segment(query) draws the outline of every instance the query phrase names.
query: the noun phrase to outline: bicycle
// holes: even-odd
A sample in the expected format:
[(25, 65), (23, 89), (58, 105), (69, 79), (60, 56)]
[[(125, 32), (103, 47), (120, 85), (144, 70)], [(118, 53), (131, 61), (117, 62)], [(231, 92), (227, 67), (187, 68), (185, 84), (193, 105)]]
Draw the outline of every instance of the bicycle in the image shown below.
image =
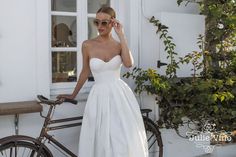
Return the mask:
[[(6, 137), (0, 139), (0, 157), (24, 157), (28, 156), (33, 157), (54, 157), (50, 150), (46, 145), (46, 141), (51, 144), (53, 143), (65, 156), (78, 157), (72, 151), (67, 148), (53, 137), (52, 135), (48, 134), (49, 131), (56, 130), (73, 127), (80, 126), (82, 125), (82, 121), (83, 117), (82, 116), (74, 117), (59, 119), (52, 119), (53, 112), (55, 111), (56, 107), (64, 102), (69, 102), (73, 104), (77, 104), (77, 100), (67, 99), (62, 100), (60, 99), (54, 100), (50, 100), (45, 97), (41, 95), (38, 95), (39, 103), (41, 103), (49, 105), (49, 109), (45, 117), (41, 112), (39, 115), (45, 119), (39, 136), (38, 138), (34, 138), (29, 136), (19, 135), (14, 135)], [(156, 153), (154, 157), (163, 157), (163, 146), (162, 141), (161, 134), (157, 125), (150, 119), (149, 120), (148, 114), (153, 110), (147, 109), (141, 109), (143, 116), (144, 123), (147, 135), (149, 151), (150, 155)], [(68, 124), (62, 124), (66, 122)]]

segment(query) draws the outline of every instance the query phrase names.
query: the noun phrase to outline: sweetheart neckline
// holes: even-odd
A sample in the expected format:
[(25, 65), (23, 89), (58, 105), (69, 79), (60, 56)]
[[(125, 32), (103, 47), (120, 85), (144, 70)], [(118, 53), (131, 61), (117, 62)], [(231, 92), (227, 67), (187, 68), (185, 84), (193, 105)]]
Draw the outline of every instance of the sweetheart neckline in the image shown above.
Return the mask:
[(108, 61), (107, 62), (99, 58), (95, 57), (90, 58), (90, 62), (92, 59), (97, 59), (105, 63), (109, 63), (110, 62), (115, 58), (118, 56), (119, 56), (121, 55), (116, 55), (113, 57)]

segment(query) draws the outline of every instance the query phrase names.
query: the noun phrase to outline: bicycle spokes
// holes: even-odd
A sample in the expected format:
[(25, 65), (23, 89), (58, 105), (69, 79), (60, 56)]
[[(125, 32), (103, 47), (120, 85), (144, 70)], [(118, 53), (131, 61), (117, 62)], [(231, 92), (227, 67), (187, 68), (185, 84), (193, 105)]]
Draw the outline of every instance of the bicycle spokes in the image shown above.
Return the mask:
[(42, 150), (39, 154), (39, 148), (33, 143), (22, 141), (19, 141), (15, 142), (10, 142), (3, 145), (1, 145), (0, 150), (0, 157), (47, 157), (46, 153), (43, 151)]

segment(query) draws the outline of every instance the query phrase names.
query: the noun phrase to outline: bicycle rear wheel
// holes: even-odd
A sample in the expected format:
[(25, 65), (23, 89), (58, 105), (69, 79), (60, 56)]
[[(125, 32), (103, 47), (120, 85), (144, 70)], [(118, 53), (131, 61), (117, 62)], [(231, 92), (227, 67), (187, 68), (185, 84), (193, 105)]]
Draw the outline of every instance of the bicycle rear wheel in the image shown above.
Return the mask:
[(0, 157), (51, 157), (42, 149), (39, 155), (38, 151), (40, 149), (33, 143), (25, 141), (11, 141), (11, 142), (0, 145)]
[(150, 119), (146, 117), (143, 117), (144, 121), (148, 143), (149, 155), (149, 157), (163, 157), (163, 145), (162, 141), (161, 134), (157, 125)]

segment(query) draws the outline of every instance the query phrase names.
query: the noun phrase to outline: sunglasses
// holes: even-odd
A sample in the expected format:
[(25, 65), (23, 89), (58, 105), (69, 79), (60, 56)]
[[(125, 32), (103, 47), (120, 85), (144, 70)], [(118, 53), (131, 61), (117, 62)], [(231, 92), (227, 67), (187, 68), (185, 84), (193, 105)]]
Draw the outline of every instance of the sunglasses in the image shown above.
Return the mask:
[(93, 22), (96, 27), (98, 27), (100, 25), (104, 27), (108, 26), (110, 24), (111, 20), (104, 20), (94, 19)]

